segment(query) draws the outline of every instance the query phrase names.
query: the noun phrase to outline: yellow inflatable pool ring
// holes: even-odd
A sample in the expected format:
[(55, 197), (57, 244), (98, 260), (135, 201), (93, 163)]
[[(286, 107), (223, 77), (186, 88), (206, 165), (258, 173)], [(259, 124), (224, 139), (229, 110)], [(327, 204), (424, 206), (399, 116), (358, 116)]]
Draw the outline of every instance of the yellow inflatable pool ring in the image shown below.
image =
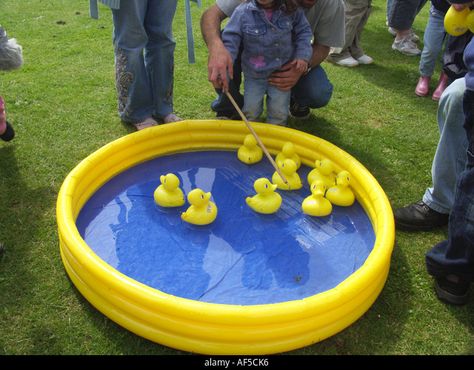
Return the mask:
[(84, 204), (101, 186), (126, 169), (157, 157), (180, 152), (211, 150), (237, 151), (248, 131), (244, 123), (239, 121), (201, 120), (192, 121), (188, 120), (150, 128), (127, 135), (102, 147), (79, 163), (69, 174), (62, 185), (57, 200), (57, 217), (60, 252), (65, 269), (75, 286), (90, 303), (113, 321), (136, 334), (169, 347), (200, 354), (267, 354), (284, 352), (310, 345), (325, 339), (348, 327), (365, 313), (378, 297), (387, 279), (394, 242), (394, 221), (390, 204), (380, 185), (365, 167), (343, 150), (324, 140), (301, 131), (269, 124), (253, 123), (253, 127), (271, 154), (276, 155), (286, 141), (293, 141), (303, 164), (310, 167), (318, 157), (330, 158), (338, 171), (345, 169), (352, 174), (351, 185), (357, 200), (365, 210), (373, 226), (375, 240), (372, 250), (361, 267), (332, 289), (302, 299), (272, 304), (246, 305), (217, 304), (192, 300), (171, 295), (145, 285), (123, 274), (106, 263), (88, 246), (81, 236), (75, 222)]

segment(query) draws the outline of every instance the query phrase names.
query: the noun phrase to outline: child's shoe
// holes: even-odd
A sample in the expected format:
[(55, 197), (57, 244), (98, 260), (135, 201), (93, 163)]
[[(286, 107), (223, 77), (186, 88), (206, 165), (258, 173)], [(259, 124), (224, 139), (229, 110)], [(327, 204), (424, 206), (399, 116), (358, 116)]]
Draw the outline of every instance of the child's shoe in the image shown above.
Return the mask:
[(429, 89), (430, 77), (428, 76), (421, 76), (418, 81), (417, 85), (415, 89), (415, 93), (417, 96), (424, 97), (428, 95)]
[(432, 98), (432, 100), (436, 101), (440, 101), (439, 100), (442, 94), (448, 85), (448, 76), (443, 72), (441, 72), (438, 85), (433, 93)]
[(14, 138), (15, 134), (15, 133), (12, 126), (11, 125), (6, 119), (5, 104), (3, 99), (0, 95), (0, 138), (4, 141), (10, 141)]

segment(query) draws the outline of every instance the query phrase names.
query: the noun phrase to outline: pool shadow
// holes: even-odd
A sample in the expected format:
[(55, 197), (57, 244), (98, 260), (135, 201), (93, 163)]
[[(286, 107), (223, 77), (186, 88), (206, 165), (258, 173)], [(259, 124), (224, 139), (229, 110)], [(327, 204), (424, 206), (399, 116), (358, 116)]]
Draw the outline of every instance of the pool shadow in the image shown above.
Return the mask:
[(382, 291), (374, 303), (365, 314), (351, 325), (333, 336), (313, 345), (291, 352), (291, 354), (301, 355), (305, 354), (344, 355), (363, 355), (386, 354), (391, 352), (390, 348), (396, 348), (398, 339), (403, 336), (404, 326), (408, 318), (410, 310), (413, 305), (408, 297), (412, 296), (413, 292), (410, 281), (406, 279), (409, 266), (406, 258), (401, 249), (395, 246), (393, 251), (390, 270), (388, 278)]
[[(123, 355), (191, 355), (192, 353), (182, 351), (158, 344), (147, 339), (139, 336), (121, 326), (103, 314), (90, 303), (79, 291), (70, 279), (68, 279), (70, 289), (74, 294), (75, 299), (80, 302), (79, 306), (88, 323), (94, 327), (94, 330), (107, 340), (110, 348), (104, 349), (97, 349), (94, 353), (101, 355), (112, 353), (119, 353)], [(100, 350), (107, 350), (107, 353), (101, 353)]]
[[(55, 271), (56, 255), (56, 249), (51, 252), (51, 246), (43, 242), (45, 235), (38, 234), (38, 230), (45, 230), (45, 223), (54, 223), (54, 219), (47, 210), (54, 209), (56, 191), (51, 187), (30, 188), (22, 177), (19, 164), (15, 153), (16, 147), (14, 142), (0, 147), (0, 158), (2, 162), (0, 166), (0, 225), (0, 241), (5, 245), (5, 251), (0, 261), (0, 281), (1, 309), (0, 318), (6, 330), (15, 324), (14, 318), (32, 310), (32, 306), (37, 303), (38, 295), (44, 298), (44, 294), (50, 294), (44, 286), (47, 282), (39, 278), (43, 274), (49, 274)], [(7, 342), (12, 337), (0, 335), (0, 355), (12, 344)], [(43, 325), (40, 320), (29, 322), (32, 329)], [(28, 339), (35, 347), (35, 335)]]

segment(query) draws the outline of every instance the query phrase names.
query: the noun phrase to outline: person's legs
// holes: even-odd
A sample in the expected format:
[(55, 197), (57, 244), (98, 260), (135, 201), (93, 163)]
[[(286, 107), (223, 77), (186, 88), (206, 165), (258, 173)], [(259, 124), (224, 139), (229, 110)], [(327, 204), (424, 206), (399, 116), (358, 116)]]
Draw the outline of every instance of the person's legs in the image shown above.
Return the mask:
[(410, 30), (412, 26), (416, 16), (423, 7), (427, 0), (393, 0), (390, 8), (390, 12), (388, 15), (388, 20), (389, 26), (393, 28), (398, 31), (406, 30)]
[(140, 122), (152, 116), (154, 110), (153, 105), (153, 97), (151, 89), (149, 77), (145, 68), (144, 55), (144, 50), (148, 43), (147, 33), (145, 29), (144, 22), (147, 10), (147, 1), (137, 0), (122, 1), (120, 9), (113, 9), (115, 59), (116, 77), (116, 85), (118, 96), (118, 105), (119, 115), (123, 122), (134, 123)]
[(145, 27), (148, 37), (148, 41), (145, 51), (145, 64), (149, 79), (150, 79), (154, 110), (154, 115), (161, 119), (173, 112), (173, 87), (175, 42), (172, 35), (172, 24), (176, 9), (177, 4), (177, 0), (148, 0), (148, 7), (145, 19)]
[[(345, 10), (345, 42), (342, 48), (339, 52), (333, 52), (328, 56), (327, 60), (331, 62), (336, 63), (346, 59), (350, 60), (353, 59), (350, 53), (350, 48), (353, 43), (362, 14), (359, 4), (360, 0), (344, 0)], [(350, 64), (341, 64), (347, 66), (355, 66), (358, 64), (355, 60)]]
[(418, 13), (423, 6), (426, 0), (393, 0), (388, 20), (389, 26), (391, 28), (395, 31), (395, 39), (392, 45), (392, 49), (400, 52), (406, 55), (412, 56), (421, 54), (421, 52), (415, 44), (413, 33), (411, 28), (415, 18)]
[[(449, 221), (448, 239), (434, 246), (426, 255), (426, 264), (428, 272), (435, 278), (436, 291), (440, 299), (452, 304), (467, 304), (469, 286), (474, 279), (474, 139), (473, 134), (474, 114), (471, 101), (464, 99), (464, 110), (466, 119), (464, 125), (468, 140), (467, 159), (466, 170), (461, 173), (457, 182), (455, 198)], [(470, 100), (474, 100), (474, 92)]]
[(426, 76), (431, 77), (434, 72), (436, 61), (440, 60), (440, 56), (446, 34), (444, 27), (444, 15), (432, 6), (430, 7), (430, 13), (427, 25), (425, 29), (424, 37), (423, 41), (424, 45), (421, 56), (419, 68), (420, 74), (422, 76)]
[(297, 84), (293, 88), (291, 91), (291, 99), (301, 107), (310, 108), (320, 108), (326, 106), (329, 102), (331, 98), (333, 90), (333, 86), (329, 80), (324, 70), (321, 66), (317, 66), (310, 71), (307, 75), (301, 77)]
[(248, 120), (253, 121), (257, 120), (262, 113), (263, 109), (263, 103), (264, 97), (266, 93), (266, 89), (268, 84), (266, 79), (256, 79), (245, 77), (244, 84), (244, 104), (242, 110), (245, 116)]
[(357, 60), (365, 54), (361, 45), (360, 41), (362, 33), (370, 15), (371, 11), (371, 0), (358, 0), (354, 2), (353, 8), (346, 8), (346, 14), (350, 11), (357, 20), (353, 40), (349, 46), (352, 57)]
[(463, 129), (464, 115), (462, 104), (465, 87), (465, 82), (463, 78), (454, 81), (444, 92), (439, 103), (438, 114), (438, 121), (440, 132), (440, 137), (432, 165), (432, 177), (433, 185), (426, 190), (421, 201), (394, 210), (395, 221), (398, 229), (415, 231), (420, 230), (428, 230), (448, 224), (448, 216), (453, 206), (456, 181), (459, 174), (464, 170), (466, 163), (467, 140)]
[(287, 123), (289, 111), (289, 107), (291, 91), (282, 91), (273, 86), (268, 84), (267, 89), (267, 100), (266, 98), (267, 117), (266, 122), (273, 124), (281, 125), (285, 126)]
[(11, 125), (7, 120), (6, 115), (5, 103), (3, 97), (0, 96), (0, 138), (4, 141), (10, 141), (14, 138), (15, 134), (15, 133), (12, 126)]
[(438, 121), (440, 132), (440, 139), (437, 147), (432, 166), (432, 187), (427, 189), (423, 197), (423, 202), (428, 205), (431, 209), (441, 213), (449, 213), (453, 205), (456, 182), (458, 175), (465, 169), (466, 163), (466, 159), (467, 139), (463, 128), (464, 116), (462, 102), (465, 89), (465, 80), (463, 78), (454, 81), (444, 92), (440, 100), (438, 111)]

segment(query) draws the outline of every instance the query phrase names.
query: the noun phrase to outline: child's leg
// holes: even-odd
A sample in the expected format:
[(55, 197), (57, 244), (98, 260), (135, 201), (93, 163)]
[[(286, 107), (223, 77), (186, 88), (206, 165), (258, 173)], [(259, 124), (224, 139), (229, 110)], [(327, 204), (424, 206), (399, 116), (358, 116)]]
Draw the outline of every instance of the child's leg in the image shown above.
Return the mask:
[(266, 87), (267, 83), (266, 79), (255, 79), (245, 76), (244, 81), (244, 101), (243, 112), (248, 120), (256, 120), (261, 114), (263, 110), (263, 99), (266, 91)]
[(436, 60), (440, 60), (441, 51), (443, 46), (443, 41), (445, 38), (446, 33), (444, 29), (444, 15), (437, 10), (431, 5), (428, 22), (425, 29), (424, 38), (424, 45), (421, 56), (419, 65), (420, 75), (431, 77), (433, 74), (435, 67)]
[(268, 85), (267, 92), (267, 98), (266, 102), (267, 106), (267, 123), (269, 123), (286, 126), (289, 113), (289, 107), (291, 91), (282, 91), (271, 85)]
[(0, 135), (4, 133), (6, 129), (6, 116), (4, 102), (3, 98), (0, 95)]
[(13, 139), (15, 135), (15, 133), (12, 126), (10, 125), (6, 119), (6, 114), (4, 101), (2, 97), (0, 95), (0, 138), (4, 141), (9, 141)]

